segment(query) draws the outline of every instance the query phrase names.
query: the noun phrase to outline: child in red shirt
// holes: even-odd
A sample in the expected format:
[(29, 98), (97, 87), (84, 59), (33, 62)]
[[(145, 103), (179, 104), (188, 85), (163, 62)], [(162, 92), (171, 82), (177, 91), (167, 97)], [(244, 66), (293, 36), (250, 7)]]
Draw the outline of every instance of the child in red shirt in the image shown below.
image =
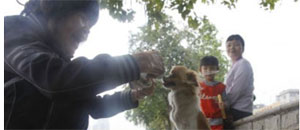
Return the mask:
[(200, 91), (200, 106), (209, 123), (211, 127), (211, 130), (223, 130), (223, 120), (221, 110), (220, 106), (224, 108), (225, 107), (220, 104), (219, 103), (217, 96), (220, 95), (224, 98), (221, 99), (225, 99), (225, 86), (223, 83), (215, 81), (215, 79), (214, 78), (219, 69), (218, 65), (218, 61), (216, 57), (212, 56), (205, 56), (205, 57), (201, 59), (200, 67), (199, 70), (204, 78), (205, 80), (199, 83), (201, 88)]

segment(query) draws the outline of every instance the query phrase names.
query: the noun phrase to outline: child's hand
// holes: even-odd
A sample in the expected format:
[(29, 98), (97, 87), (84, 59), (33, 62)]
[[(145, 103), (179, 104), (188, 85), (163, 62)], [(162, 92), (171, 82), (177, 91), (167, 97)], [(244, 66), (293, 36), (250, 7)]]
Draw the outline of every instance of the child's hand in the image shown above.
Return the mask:
[(223, 102), (219, 102), (218, 105), (220, 109), (225, 109), (225, 104)]

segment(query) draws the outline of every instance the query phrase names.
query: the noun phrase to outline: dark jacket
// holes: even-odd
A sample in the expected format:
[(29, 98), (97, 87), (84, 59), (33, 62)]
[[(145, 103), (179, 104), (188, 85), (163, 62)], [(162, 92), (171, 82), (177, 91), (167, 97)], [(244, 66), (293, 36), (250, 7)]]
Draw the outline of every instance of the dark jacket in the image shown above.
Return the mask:
[(130, 91), (118, 92), (112, 95), (108, 95), (101, 97), (96, 95), (107, 90), (109, 90), (127, 82), (139, 79), (140, 72), (136, 62), (132, 56), (128, 55), (113, 57), (104, 54), (96, 56), (93, 60), (89, 60), (83, 57), (77, 58), (71, 61), (69, 57), (64, 57), (63, 50), (55, 49), (55, 43), (48, 39), (46, 31), (42, 27), (38, 20), (33, 16), (8, 16), (4, 18), (4, 75), (5, 82), (4, 93), (4, 108), (5, 116), (4, 121), (5, 129), (86, 129), (88, 125), (88, 116), (95, 118), (109, 117), (125, 110), (137, 107), (138, 103), (132, 101)]

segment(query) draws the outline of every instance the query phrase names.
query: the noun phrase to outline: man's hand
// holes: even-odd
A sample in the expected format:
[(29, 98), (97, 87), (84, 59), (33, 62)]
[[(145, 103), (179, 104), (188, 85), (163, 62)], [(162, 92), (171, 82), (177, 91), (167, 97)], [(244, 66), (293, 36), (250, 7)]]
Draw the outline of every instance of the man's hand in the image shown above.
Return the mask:
[(144, 52), (138, 53), (132, 55), (136, 60), (139, 66), (141, 73), (145, 73), (147, 74), (148, 78), (156, 78), (164, 73), (165, 69), (164, 68), (163, 60), (162, 58), (157, 51), (148, 51)]
[[(135, 88), (137, 89), (132, 89), (131, 92), (133, 101), (136, 101), (142, 99), (147, 96), (149, 96), (153, 94), (155, 89), (155, 85), (153, 81), (151, 79), (152, 85), (149, 87), (134, 86), (131, 88)], [(130, 84), (133, 85), (135, 84)]]

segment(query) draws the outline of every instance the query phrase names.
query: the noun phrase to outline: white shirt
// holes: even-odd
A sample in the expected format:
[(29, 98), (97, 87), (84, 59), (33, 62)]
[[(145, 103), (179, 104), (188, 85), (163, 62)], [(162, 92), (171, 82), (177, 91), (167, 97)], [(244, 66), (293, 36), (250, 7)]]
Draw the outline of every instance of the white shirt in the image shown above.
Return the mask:
[(226, 82), (225, 80), (226, 86), (226, 94), (229, 107), (238, 110), (252, 113), (253, 107), (253, 92), (254, 88), (253, 83), (254, 81), (252, 68), (250, 64), (246, 59), (242, 58), (241, 58), (233, 64), (226, 77)]

